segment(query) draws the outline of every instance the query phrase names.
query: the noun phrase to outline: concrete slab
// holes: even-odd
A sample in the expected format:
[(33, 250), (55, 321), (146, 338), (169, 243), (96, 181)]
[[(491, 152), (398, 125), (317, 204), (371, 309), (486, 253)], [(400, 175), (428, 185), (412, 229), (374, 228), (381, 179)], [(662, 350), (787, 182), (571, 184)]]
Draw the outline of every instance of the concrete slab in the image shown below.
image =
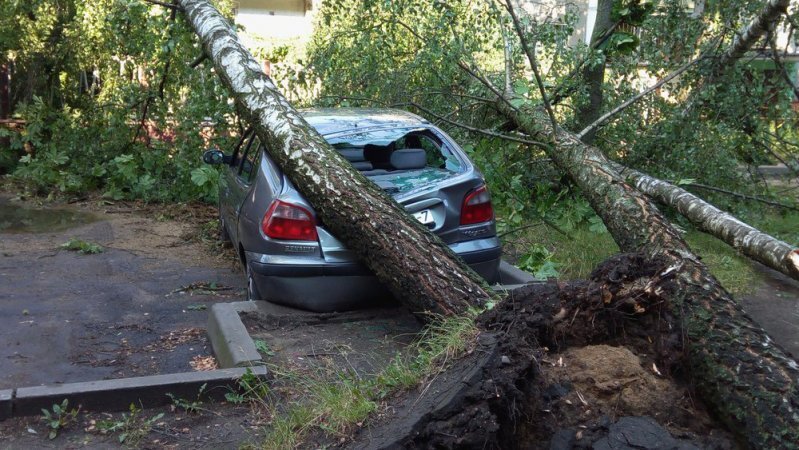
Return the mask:
[[(205, 385), (201, 400), (222, 399), (229, 390), (235, 387), (237, 379), (246, 373), (247, 368), (220, 369), (220, 370), (139, 377), (21, 388), (17, 389), (16, 396), (13, 400), (13, 416), (39, 415), (43, 408), (48, 409), (67, 398), (70, 408), (80, 405), (82, 410), (93, 411), (126, 411), (131, 403), (147, 408), (170, 404), (172, 400), (167, 393), (190, 402), (198, 398), (201, 387)], [(258, 377), (267, 377), (267, 369), (261, 365), (249, 369)]]
[(256, 302), (244, 302), (222, 303), (213, 305), (210, 311), (207, 332), (220, 368), (246, 367), (263, 364), (262, 359), (240, 318), (239, 312), (257, 311)]
[[(271, 317), (282, 317), (287, 316), (297, 319), (322, 320), (335, 321), (334, 317), (340, 317), (351, 319), (350, 315), (342, 315), (338, 313), (313, 313), (283, 306), (264, 301), (246, 301), (242, 302), (220, 303), (211, 307), (207, 329), (214, 353), (221, 368), (244, 367), (263, 364), (263, 360), (241, 319), (240, 312), (258, 312)], [(530, 274), (515, 267), (504, 261), (500, 262), (500, 284), (492, 287), (495, 291), (506, 292), (529, 283), (538, 281)]]
[(9, 389), (7, 390), (0, 390), (0, 421), (4, 420), (12, 416), (12, 408), (13, 390)]
[(507, 290), (511, 290), (510, 286), (522, 285), (538, 281), (533, 275), (514, 266), (502, 260), (499, 267), (499, 272), (500, 284)]

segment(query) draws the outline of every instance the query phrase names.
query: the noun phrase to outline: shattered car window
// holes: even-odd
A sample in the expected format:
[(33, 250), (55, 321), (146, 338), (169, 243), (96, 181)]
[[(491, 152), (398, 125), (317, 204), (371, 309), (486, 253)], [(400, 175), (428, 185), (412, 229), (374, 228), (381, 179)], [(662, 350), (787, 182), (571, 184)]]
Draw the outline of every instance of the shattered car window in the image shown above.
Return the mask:
[(386, 153), (402, 149), (423, 149), (426, 155), (427, 167), (442, 169), (451, 172), (460, 173), (465, 169), (462, 162), (450, 148), (448, 143), (444, 141), (435, 133), (431, 130), (426, 128), (395, 128), (393, 129), (373, 129), (353, 133), (341, 134), (328, 138), (328, 142), (335, 148), (341, 151), (360, 149), (369, 146), (383, 147)]
[(445, 180), (464, 172), (467, 166), (452, 148), (450, 143), (434, 130), (427, 128), (397, 128), (367, 129), (360, 131), (339, 133), (325, 138), (335, 148), (359, 171), (390, 193), (403, 193), (433, 187)]

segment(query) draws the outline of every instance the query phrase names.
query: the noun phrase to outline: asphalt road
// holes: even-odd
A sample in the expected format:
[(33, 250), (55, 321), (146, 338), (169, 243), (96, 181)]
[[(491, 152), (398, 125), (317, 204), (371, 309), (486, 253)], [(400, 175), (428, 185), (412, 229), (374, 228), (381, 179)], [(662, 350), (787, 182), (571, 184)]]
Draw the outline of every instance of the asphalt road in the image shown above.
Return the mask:
[[(26, 226), (8, 226), (8, 221), (23, 205), (0, 199), (0, 229), (0, 389), (6, 388), (189, 371), (192, 359), (206, 358), (212, 354), (205, 332), (207, 309), (213, 302), (242, 300), (245, 279), (230, 263), (213, 256), (205, 244), (186, 238), (191, 229), (189, 225), (144, 217), (129, 213), (94, 211), (90, 217), (79, 215), (58, 226), (41, 227), (41, 222), (60, 215), (51, 209), (28, 224), (41, 231), (49, 229), (59, 231), (32, 233), (22, 232)], [(103, 253), (85, 255), (58, 248), (72, 237), (103, 245)], [(230, 287), (222, 290), (181, 289), (194, 283), (214, 283), (213, 288)]]

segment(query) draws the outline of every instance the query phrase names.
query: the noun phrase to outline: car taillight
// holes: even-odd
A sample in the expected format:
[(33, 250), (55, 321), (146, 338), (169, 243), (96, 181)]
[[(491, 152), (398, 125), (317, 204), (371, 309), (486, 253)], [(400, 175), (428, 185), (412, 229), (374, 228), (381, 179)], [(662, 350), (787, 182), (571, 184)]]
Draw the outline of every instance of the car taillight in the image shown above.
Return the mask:
[(468, 193), (464, 199), (461, 211), (460, 224), (465, 225), (487, 222), (493, 219), (494, 214), (489, 193), (486, 186), (482, 186)]
[(274, 200), (264, 217), (261, 225), (264, 233), (269, 237), (275, 239), (292, 240), (317, 241), (316, 223), (311, 213), (303, 207), (278, 200)]

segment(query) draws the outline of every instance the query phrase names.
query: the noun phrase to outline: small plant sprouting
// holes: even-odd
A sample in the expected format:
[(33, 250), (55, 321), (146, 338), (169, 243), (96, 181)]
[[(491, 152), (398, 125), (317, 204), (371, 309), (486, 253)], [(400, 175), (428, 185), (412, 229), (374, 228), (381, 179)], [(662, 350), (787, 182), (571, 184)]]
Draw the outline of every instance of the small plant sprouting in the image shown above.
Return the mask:
[(189, 413), (196, 413), (200, 411), (206, 409), (202, 407), (203, 403), (201, 398), (204, 393), (207, 386), (207, 383), (201, 386), (198, 393), (196, 398), (193, 400), (189, 400), (182, 398), (178, 397), (171, 393), (166, 394), (172, 401), (174, 407), (182, 409)]
[(71, 251), (75, 251), (82, 254), (96, 254), (101, 253), (104, 251), (103, 247), (98, 244), (85, 241), (73, 237), (67, 242), (61, 245), (61, 248)]
[(47, 427), (50, 429), (48, 436), (51, 440), (56, 438), (59, 431), (76, 422), (79, 409), (68, 409), (68, 400), (64, 399), (61, 404), (53, 404), (51, 410), (42, 409), (43, 415), (43, 420), (47, 423)]
[(97, 423), (97, 428), (101, 433), (106, 434), (120, 432), (118, 439), (119, 443), (126, 443), (132, 446), (136, 446), (140, 440), (148, 434), (157, 421), (164, 417), (164, 413), (160, 413), (150, 418), (146, 419), (140, 418), (141, 408), (137, 408), (135, 404), (131, 402), (128, 414), (123, 413), (119, 420), (104, 420)]
[(271, 350), (269, 346), (265, 341), (256, 339), (254, 342), (255, 347), (258, 352), (266, 356), (273, 356), (275, 355), (274, 351)]
[(259, 377), (253, 373), (251, 369), (247, 368), (245, 373), (238, 379), (238, 390), (229, 392), (225, 394), (225, 399), (230, 403), (237, 404), (241, 404), (247, 401), (261, 401), (269, 394), (270, 389), (267, 383)]

